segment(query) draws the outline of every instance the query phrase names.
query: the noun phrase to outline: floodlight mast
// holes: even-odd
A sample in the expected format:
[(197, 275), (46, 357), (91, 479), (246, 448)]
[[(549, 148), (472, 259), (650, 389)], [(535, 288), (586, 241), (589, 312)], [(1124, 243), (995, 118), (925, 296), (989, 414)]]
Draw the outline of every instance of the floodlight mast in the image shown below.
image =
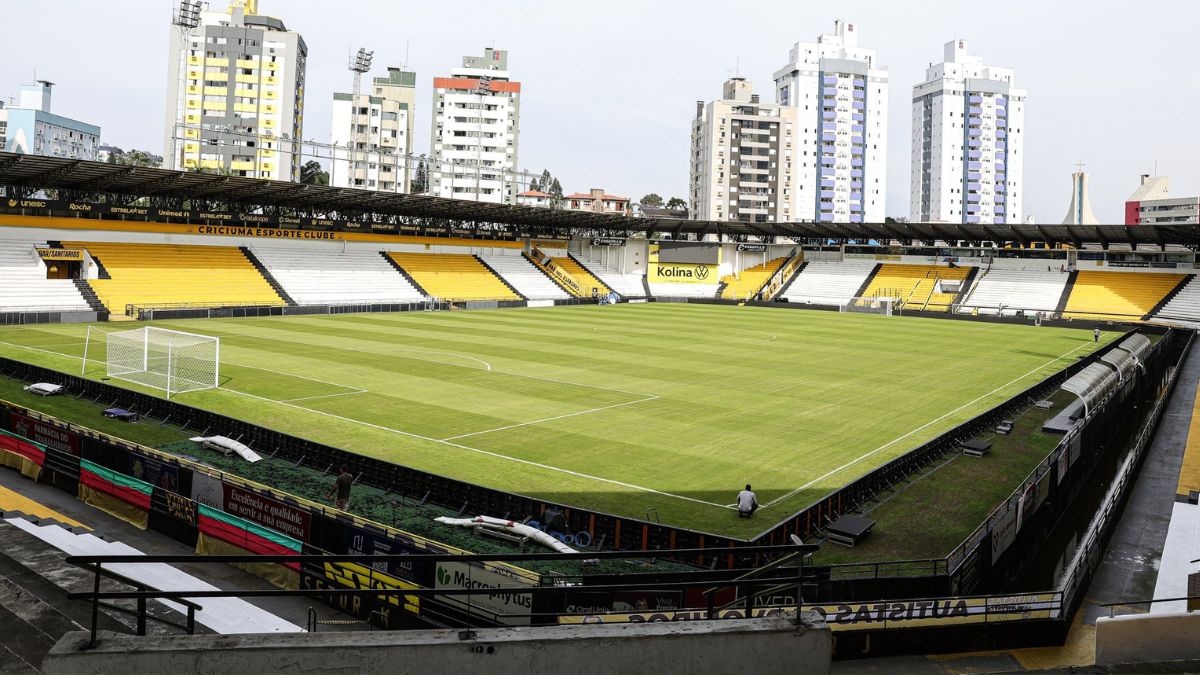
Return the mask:
[(361, 89), (361, 77), (371, 69), (373, 58), (373, 51), (369, 51), (364, 48), (359, 48), (356, 54), (351, 57), (348, 68), (354, 73), (354, 77), (351, 102), (350, 133), (351, 144), (350, 157), (350, 187), (355, 187), (357, 178), (357, 151), (358, 105)]
[[(201, 23), (200, 13), (203, 3), (199, 0), (180, 0), (172, 15), (172, 25), (176, 27), (179, 34), (179, 54), (178, 74), (176, 83), (177, 89), (177, 102), (176, 119), (184, 119), (184, 114), (186, 83), (187, 78), (186, 55), (189, 49), (189, 38), (191, 34)], [(174, 156), (169, 160), (173, 163), (179, 160), (179, 165), (183, 166), (175, 141), (171, 149)]]

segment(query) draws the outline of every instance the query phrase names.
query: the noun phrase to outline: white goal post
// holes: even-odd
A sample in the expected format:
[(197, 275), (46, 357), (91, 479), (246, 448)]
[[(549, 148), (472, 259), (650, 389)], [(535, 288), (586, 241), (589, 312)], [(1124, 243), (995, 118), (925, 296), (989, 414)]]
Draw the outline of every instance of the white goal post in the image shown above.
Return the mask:
[(838, 306), (841, 313), (851, 312), (881, 314), (887, 316), (897, 315), (901, 314), (901, 304), (897, 297), (854, 297)]
[[(219, 387), (219, 338), (215, 337), (154, 327), (144, 327), (136, 329), (103, 333), (105, 338), (105, 363), (107, 376), (164, 390), (169, 398), (175, 394)], [(85, 351), (85, 371), (87, 350), (92, 340), (92, 327), (89, 327)]]

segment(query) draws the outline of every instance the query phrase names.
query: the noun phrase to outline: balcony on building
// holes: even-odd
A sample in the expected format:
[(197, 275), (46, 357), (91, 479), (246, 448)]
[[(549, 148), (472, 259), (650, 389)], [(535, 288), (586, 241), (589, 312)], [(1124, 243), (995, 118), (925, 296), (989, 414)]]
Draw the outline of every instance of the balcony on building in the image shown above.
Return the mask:
[(863, 171), (860, 169), (851, 169), (851, 178), (863, 178)]
[(853, 92), (853, 97), (856, 99), (865, 99), (865, 91), (856, 88)]
[(838, 77), (835, 75), (823, 75), (823, 84), (828, 85), (836, 85), (838, 82)]

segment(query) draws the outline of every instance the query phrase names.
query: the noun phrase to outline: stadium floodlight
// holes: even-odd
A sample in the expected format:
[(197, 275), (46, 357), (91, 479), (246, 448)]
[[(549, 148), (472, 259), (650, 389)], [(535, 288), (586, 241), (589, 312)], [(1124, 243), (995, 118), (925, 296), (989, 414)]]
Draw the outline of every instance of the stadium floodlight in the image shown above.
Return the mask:
[(898, 298), (892, 297), (854, 297), (839, 305), (839, 312), (844, 313), (870, 313), (890, 316), (901, 313), (901, 304)]
[(172, 20), (173, 25), (189, 30), (197, 28), (200, 23), (200, 13), (202, 4), (200, 0), (181, 0), (178, 6), (173, 13)]
[(371, 68), (373, 57), (373, 51), (369, 51), (364, 48), (359, 48), (356, 55), (351, 58), (349, 66), (350, 70), (357, 73), (367, 73)]
[[(210, 336), (153, 327), (144, 327), (131, 330), (103, 333), (105, 337), (105, 364), (107, 376), (167, 391), (168, 398), (175, 394), (219, 387), (219, 338)], [(92, 327), (89, 326), (84, 352), (84, 368), (86, 373), (87, 353), (92, 341)]]

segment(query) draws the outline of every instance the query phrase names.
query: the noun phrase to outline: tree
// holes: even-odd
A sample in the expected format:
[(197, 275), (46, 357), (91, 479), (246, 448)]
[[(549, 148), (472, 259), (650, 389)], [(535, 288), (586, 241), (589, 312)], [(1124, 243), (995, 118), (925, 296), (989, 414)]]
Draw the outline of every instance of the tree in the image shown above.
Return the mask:
[(162, 164), (162, 159), (148, 152), (134, 149), (118, 155), (116, 163), (127, 166), (157, 168)]
[(656, 193), (649, 193), (641, 198), (640, 205), (644, 207), (661, 207), (663, 204), (663, 199)]
[(556, 202), (561, 202), (563, 198), (563, 191), (560, 183), (557, 178), (552, 178), (551, 182), (548, 187), (544, 191), (550, 195), (552, 204)]
[(422, 194), (426, 192), (428, 188), (428, 173), (427, 162), (423, 153), (417, 165), (414, 177), (412, 181), (411, 192), (415, 194)]
[(886, 216), (884, 222), (888, 224), (901, 224), (909, 222), (907, 217), (898, 217)]
[(684, 209), (687, 207), (687, 203), (684, 199), (677, 197), (672, 197), (666, 204), (666, 209)]
[(325, 186), (329, 184), (330, 178), (328, 172), (324, 171), (320, 163), (315, 160), (310, 160), (301, 167), (300, 176), (300, 183), (304, 184)]

